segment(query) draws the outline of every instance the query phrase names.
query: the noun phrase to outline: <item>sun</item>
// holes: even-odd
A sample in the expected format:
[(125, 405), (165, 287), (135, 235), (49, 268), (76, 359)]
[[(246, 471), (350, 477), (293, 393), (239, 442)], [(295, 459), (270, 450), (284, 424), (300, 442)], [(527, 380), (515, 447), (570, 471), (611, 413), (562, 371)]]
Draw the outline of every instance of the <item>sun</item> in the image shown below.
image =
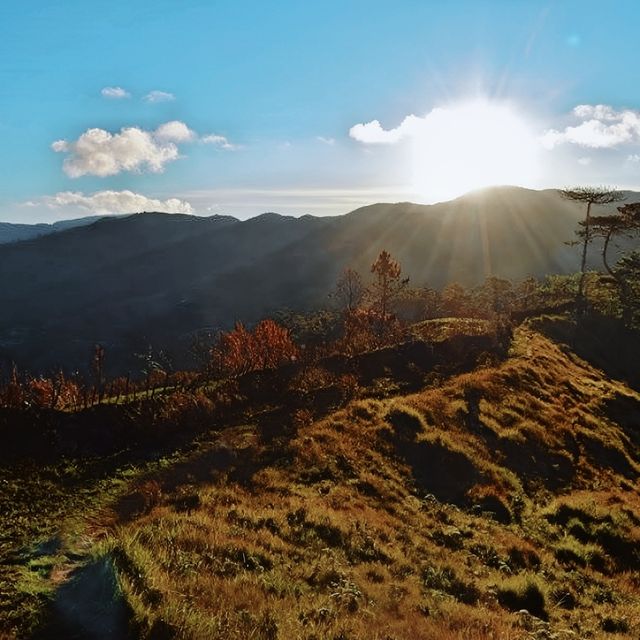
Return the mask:
[(451, 199), (469, 191), (495, 185), (533, 186), (539, 173), (539, 144), (527, 120), (508, 104), (478, 99), (446, 107), (440, 107), (431, 111), (413, 137), (412, 153), (413, 187), (419, 195), (431, 202)]

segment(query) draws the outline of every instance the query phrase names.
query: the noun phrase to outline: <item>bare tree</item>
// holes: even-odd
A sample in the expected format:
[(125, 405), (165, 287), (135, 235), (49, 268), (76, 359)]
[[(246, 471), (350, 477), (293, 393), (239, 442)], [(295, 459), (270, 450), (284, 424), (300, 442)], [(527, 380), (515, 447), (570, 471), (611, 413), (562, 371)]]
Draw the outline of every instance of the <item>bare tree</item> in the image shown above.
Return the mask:
[(606, 205), (621, 201), (625, 198), (625, 194), (620, 191), (606, 187), (576, 187), (571, 189), (560, 190), (560, 193), (564, 198), (572, 201), (584, 203), (587, 205), (585, 218), (581, 223), (582, 228), (579, 234), (582, 239), (582, 250), (577, 302), (579, 313), (584, 309), (584, 286), (587, 260), (588, 246), (593, 238), (591, 223), (591, 209), (593, 205)]
[(353, 269), (349, 268), (345, 268), (338, 279), (332, 297), (336, 298), (343, 309), (347, 312), (351, 312), (358, 308), (364, 297), (366, 290), (361, 277), (359, 273)]
[(94, 378), (94, 396), (97, 391), (98, 404), (101, 402), (105, 377), (104, 376), (104, 368), (106, 351), (104, 346), (95, 343), (91, 363), (91, 367)]

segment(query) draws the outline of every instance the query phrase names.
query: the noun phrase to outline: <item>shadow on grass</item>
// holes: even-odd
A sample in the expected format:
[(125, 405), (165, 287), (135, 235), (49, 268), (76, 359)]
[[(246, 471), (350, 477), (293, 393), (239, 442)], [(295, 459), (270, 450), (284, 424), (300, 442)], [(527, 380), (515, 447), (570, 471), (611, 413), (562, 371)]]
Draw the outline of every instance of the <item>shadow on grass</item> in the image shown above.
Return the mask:
[(78, 639), (91, 640), (129, 640), (133, 637), (130, 631), (130, 621), (131, 613), (120, 591), (114, 566), (110, 556), (104, 556), (76, 569), (67, 581), (58, 590), (48, 612), (46, 625), (34, 634), (33, 640), (58, 640), (64, 638), (68, 640)]
[(640, 356), (640, 331), (628, 329), (619, 319), (593, 314), (577, 323), (562, 316), (544, 316), (533, 321), (533, 327), (555, 341), (566, 344), (581, 358), (605, 372), (609, 378), (621, 380), (636, 390), (640, 390), (640, 368), (637, 361)]

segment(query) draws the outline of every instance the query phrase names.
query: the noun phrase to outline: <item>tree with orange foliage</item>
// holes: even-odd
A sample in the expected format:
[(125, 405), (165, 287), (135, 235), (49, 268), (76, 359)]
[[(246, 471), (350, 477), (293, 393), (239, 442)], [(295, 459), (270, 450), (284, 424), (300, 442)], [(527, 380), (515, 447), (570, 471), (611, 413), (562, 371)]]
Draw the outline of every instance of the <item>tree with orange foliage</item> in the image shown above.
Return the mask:
[(245, 327), (243, 323), (237, 322), (233, 330), (229, 332), (223, 332), (220, 336), (219, 340), (212, 353), (216, 369), (225, 373), (236, 375), (241, 375), (255, 368), (253, 336)]
[(379, 321), (378, 313), (370, 309), (355, 309), (345, 314), (344, 327), (344, 334), (342, 339), (338, 344), (338, 349), (343, 353), (351, 355), (365, 352), (380, 347), (380, 337), (378, 329)]
[(27, 385), (31, 404), (32, 404), (40, 408), (54, 408), (57, 400), (54, 383), (50, 378), (40, 377), (38, 378), (32, 378), (28, 380)]
[(253, 332), (258, 364), (258, 369), (272, 369), (277, 368), (296, 359), (298, 355), (298, 349), (291, 337), (289, 330), (269, 318), (258, 323)]
[(266, 319), (258, 323), (253, 331), (249, 331), (242, 323), (237, 323), (232, 331), (222, 333), (218, 342), (212, 351), (212, 357), (214, 368), (226, 375), (238, 376), (252, 371), (266, 369), (273, 369), (292, 361), (298, 356), (298, 349), (291, 337), (289, 330), (270, 319)]
[(9, 382), (2, 391), (2, 395), (1, 399), (3, 407), (17, 408), (23, 405), (26, 399), (26, 396), (24, 388), (19, 376), (17, 366), (13, 362)]

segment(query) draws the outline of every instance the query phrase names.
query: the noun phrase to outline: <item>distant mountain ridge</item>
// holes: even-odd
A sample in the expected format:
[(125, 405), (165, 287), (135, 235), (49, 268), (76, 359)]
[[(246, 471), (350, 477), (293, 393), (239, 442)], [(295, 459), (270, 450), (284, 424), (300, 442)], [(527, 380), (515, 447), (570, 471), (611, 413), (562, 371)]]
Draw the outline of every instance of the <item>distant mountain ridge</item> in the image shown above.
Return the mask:
[[(512, 187), (500, 187), (472, 193), (450, 202), (428, 205), (405, 203), (368, 205), (343, 216), (293, 218), (270, 213), (243, 221), (231, 217), (149, 213), (102, 219), (45, 236), (0, 246), (0, 355), (30, 368), (45, 369), (61, 364), (71, 367), (85, 366), (93, 343), (105, 343), (111, 368), (120, 370), (137, 365), (133, 354), (144, 352), (149, 344), (174, 356), (186, 353), (194, 331), (207, 327), (227, 327), (237, 320), (251, 322), (282, 308), (304, 310), (323, 306), (341, 270), (350, 265), (367, 278), (370, 266), (382, 248), (391, 251), (415, 286), (440, 287), (454, 280), (472, 286), (491, 274), (513, 279), (576, 271), (579, 264), (578, 250), (563, 243), (573, 238), (577, 223), (585, 214), (582, 206), (562, 199), (556, 190), (536, 191)], [(629, 194), (628, 201), (640, 200), (640, 194)], [(597, 252), (593, 250), (593, 264), (599, 266)]]
[(96, 215), (68, 220), (63, 220), (52, 223), (39, 223), (31, 224), (0, 222), (0, 244), (4, 244), (37, 238), (38, 237), (80, 226), (84, 226), (92, 223), (104, 217), (103, 215)]

